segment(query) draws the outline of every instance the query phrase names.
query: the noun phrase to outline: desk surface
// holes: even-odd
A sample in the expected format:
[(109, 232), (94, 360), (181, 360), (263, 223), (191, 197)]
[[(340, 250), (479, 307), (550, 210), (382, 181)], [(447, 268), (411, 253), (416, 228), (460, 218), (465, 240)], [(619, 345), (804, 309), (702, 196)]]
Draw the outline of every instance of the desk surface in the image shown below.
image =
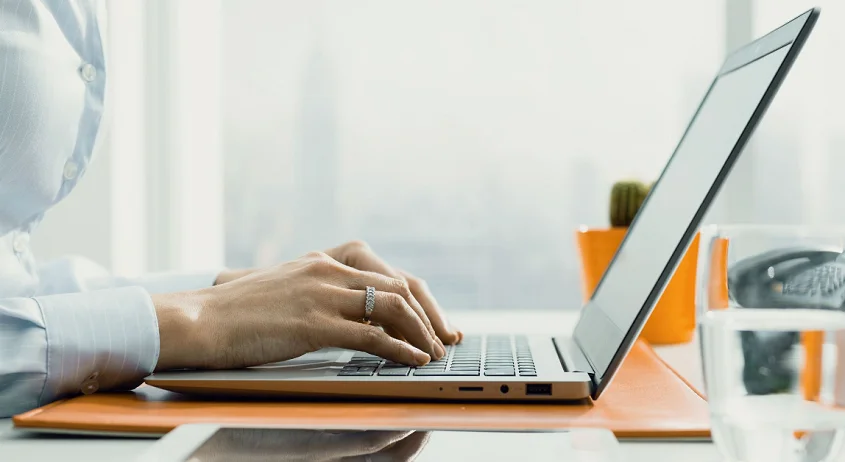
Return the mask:
[[(0, 419), (0, 455), (3, 462), (20, 461), (35, 462), (61, 460), (85, 460), (89, 462), (128, 460), (146, 450), (156, 440), (150, 439), (81, 437), (36, 435), (18, 431), (12, 428), (10, 420)], [(555, 335), (570, 331), (578, 314), (563, 312), (459, 312), (451, 314), (452, 321), (466, 332), (502, 332)], [(624, 445), (627, 462), (646, 462), (675, 461), (682, 453), (685, 462), (714, 461), (721, 460), (713, 444), (700, 442), (679, 443), (627, 442)], [(702, 379), (698, 352), (695, 345), (656, 347), (659, 354), (695, 386), (702, 388)]]

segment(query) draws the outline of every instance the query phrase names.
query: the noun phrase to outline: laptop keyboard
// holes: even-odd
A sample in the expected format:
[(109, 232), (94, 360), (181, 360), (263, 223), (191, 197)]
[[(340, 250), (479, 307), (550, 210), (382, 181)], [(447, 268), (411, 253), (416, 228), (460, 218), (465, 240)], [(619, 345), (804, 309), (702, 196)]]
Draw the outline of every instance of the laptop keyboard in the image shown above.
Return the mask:
[(447, 345), (445, 357), (420, 367), (413, 367), (385, 360), (377, 356), (361, 352), (355, 353), (352, 358), (342, 369), (338, 376), (464, 376), (537, 377), (536, 369), (526, 336), (490, 335), (488, 336), (465, 336), (461, 344), (453, 346)]

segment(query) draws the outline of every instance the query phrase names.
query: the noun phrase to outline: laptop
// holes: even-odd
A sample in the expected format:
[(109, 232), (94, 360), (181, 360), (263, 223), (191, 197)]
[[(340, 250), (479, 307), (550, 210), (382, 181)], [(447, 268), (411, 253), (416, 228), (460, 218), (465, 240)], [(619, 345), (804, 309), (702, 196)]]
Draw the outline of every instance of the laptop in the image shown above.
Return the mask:
[(421, 367), (410, 367), (360, 352), (338, 349), (323, 349), (288, 361), (238, 370), (200, 371), (172, 371), (153, 374), (144, 380), (149, 385), (178, 392), (223, 395), (298, 396), (312, 398), (380, 398), (466, 400), (553, 401), (599, 399), (633, 345), (667, 283), (698, 230), (704, 216), (802, 48), (819, 15), (819, 9), (812, 9), (727, 56), (663, 171), (650, 192), (589, 301), (582, 308), (573, 334), (554, 337), (518, 335), (466, 336), (461, 344), (448, 347), (444, 358)]

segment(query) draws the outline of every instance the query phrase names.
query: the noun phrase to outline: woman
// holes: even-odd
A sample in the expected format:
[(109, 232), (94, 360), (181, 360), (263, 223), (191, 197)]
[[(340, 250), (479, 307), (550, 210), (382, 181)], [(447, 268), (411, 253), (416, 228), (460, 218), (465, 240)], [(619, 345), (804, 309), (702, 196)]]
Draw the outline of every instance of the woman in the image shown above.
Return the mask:
[[(424, 282), (383, 262), (365, 243), (353, 242), (270, 268), (175, 275), (151, 275), (141, 278), (91, 277), (82, 270), (91, 265), (69, 258), (38, 265), (28, 249), (29, 236), (46, 211), (71, 192), (85, 172), (101, 136), (108, 73), (105, 58), (105, 6), (96, 0), (1, 0), (0, 5), (0, 417), (13, 415), (70, 395), (136, 387), (150, 372), (178, 368), (237, 368), (289, 359), (326, 346), (363, 350), (405, 364), (420, 365), (443, 356), (446, 344), (458, 343), (463, 334), (450, 327)], [(368, 286), (376, 289), (370, 322), (364, 322)]]

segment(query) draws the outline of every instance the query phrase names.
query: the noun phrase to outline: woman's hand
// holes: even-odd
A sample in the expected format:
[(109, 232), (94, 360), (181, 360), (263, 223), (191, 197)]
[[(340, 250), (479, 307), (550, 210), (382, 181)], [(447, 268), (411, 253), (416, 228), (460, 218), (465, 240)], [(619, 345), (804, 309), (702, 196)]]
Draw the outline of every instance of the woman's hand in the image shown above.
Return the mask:
[[(312, 253), (300, 259), (264, 270), (259, 270), (220, 285), (194, 292), (153, 296), (159, 321), (161, 349), (157, 370), (180, 368), (239, 368), (287, 360), (325, 347), (338, 347), (367, 352), (394, 361), (410, 365), (424, 365), (433, 357), (439, 360), (446, 351), (416, 300), (407, 281), (372, 272), (364, 271), (343, 264), (325, 253)], [(371, 320), (405, 341), (390, 336), (378, 327), (360, 322), (364, 314), (367, 285), (375, 287), (377, 294)]]
[[(434, 333), (446, 344), (455, 344), (461, 341), (463, 334), (458, 330), (450, 326), (442, 310), (424, 280), (416, 277), (407, 272), (393, 268), (382, 259), (363, 241), (353, 241), (329, 250), (325, 253), (344, 264), (360, 270), (378, 273), (407, 282), (412, 295), (410, 302), (417, 312), (421, 312), (430, 322), (434, 329)], [(393, 334), (398, 333), (387, 331)]]
[[(463, 333), (450, 325), (447, 319), (427, 285), (425, 281), (407, 272), (394, 268), (373, 252), (369, 245), (362, 241), (352, 241), (326, 251), (327, 254), (342, 264), (364, 271), (377, 273), (406, 282), (411, 293), (410, 304), (425, 322), (430, 324), (433, 328), (434, 333), (444, 344), (457, 344), (463, 339)], [(253, 273), (252, 269), (224, 271), (219, 275), (215, 284), (223, 284)], [(386, 328), (387, 333), (395, 337), (401, 339), (400, 335), (391, 328)]]

